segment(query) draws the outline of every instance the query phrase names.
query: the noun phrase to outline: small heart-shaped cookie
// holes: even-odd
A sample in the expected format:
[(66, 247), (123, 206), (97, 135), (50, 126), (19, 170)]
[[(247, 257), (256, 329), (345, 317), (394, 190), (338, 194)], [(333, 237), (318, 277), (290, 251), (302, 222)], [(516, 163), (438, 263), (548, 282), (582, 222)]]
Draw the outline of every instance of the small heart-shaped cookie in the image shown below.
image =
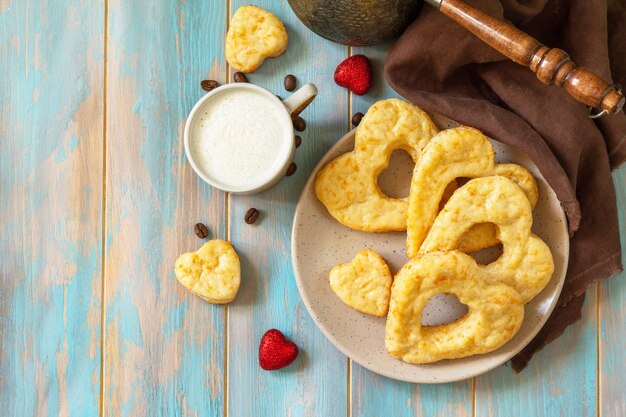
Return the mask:
[(353, 308), (364, 313), (382, 317), (386, 315), (388, 310), (392, 277), (389, 267), (381, 256), (371, 249), (364, 249), (359, 252), (350, 263), (346, 263), (335, 266), (329, 274), (331, 288), (341, 299), (344, 303)]
[(240, 284), (240, 264), (238, 256), (230, 243), (222, 240), (210, 240), (195, 252), (182, 254), (175, 263), (175, 274), (180, 283), (193, 293), (210, 303), (218, 304), (229, 303), (236, 297)]
[(263, 62), (267, 57), (277, 57), (283, 54), (288, 45), (288, 35), (282, 22), (273, 14), (261, 8), (247, 4), (237, 9), (231, 20), (225, 43), (225, 56), (229, 64), (236, 70), (247, 73), (254, 72)]
[(283, 333), (276, 329), (269, 329), (262, 337), (259, 347), (259, 363), (262, 369), (267, 370), (276, 370), (287, 366), (295, 360), (299, 352), (298, 348), (296, 344), (286, 339)]

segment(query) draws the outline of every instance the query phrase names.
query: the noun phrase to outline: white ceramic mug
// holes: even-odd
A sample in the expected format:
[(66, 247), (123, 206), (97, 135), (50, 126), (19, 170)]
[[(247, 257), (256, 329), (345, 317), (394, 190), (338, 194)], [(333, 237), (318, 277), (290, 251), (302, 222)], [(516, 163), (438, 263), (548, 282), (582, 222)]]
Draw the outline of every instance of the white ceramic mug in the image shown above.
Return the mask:
[(284, 176), (295, 155), (294, 129), (292, 119), (311, 103), (317, 94), (317, 88), (312, 84), (304, 85), (289, 97), (282, 101), (275, 95), (267, 90), (249, 83), (231, 83), (217, 88), (208, 93), (197, 102), (188, 117), (184, 132), (184, 144), (187, 157), (194, 170), (201, 178), (212, 186), (225, 191), (240, 194), (249, 194), (262, 191), (277, 183)]

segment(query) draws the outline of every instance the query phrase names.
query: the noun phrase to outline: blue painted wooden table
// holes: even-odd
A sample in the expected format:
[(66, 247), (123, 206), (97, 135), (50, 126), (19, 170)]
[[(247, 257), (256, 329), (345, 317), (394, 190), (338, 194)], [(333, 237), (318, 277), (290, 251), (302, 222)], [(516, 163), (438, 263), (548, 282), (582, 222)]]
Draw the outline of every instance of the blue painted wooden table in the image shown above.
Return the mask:
[[(382, 82), (382, 63), (387, 47), (350, 48), (329, 42), (304, 29), (285, 1), (259, 0), (255, 3), (277, 14), (287, 25), (291, 46), (282, 57), (266, 62), (249, 80), (284, 96), (282, 77), (291, 72), (302, 82), (316, 83), (321, 94), (303, 116), (309, 122), (296, 156), (297, 172), (266, 193), (250, 197), (228, 195), (212, 189), (195, 176), (183, 153), (182, 136), (184, 121), (194, 102), (203, 95), (198, 82), (209, 77), (225, 83), (232, 77), (222, 51), (229, 15), (246, 0), (168, 0), (148, 2), (133, 0), (0, 0), (0, 408), (3, 416), (286, 416), (589, 416), (622, 417), (626, 415), (626, 283), (623, 276), (590, 288), (581, 322), (570, 327), (565, 335), (540, 352), (520, 376), (506, 365), (472, 380), (437, 386), (404, 384), (372, 374), (336, 351), (310, 319), (296, 289), (290, 259), (290, 228), (296, 199), (315, 163), (349, 128), (350, 114), (394, 93)], [(192, 230), (196, 221), (208, 224), (213, 238), (231, 239), (242, 259), (243, 283), (237, 299), (229, 306), (212, 306), (187, 292), (175, 280), (172, 268), (177, 255), (200, 245)], [(256, 348), (261, 334), (270, 327), (280, 328), (301, 346), (302, 354), (294, 365), (272, 374), (259, 369)], [(352, 96), (331, 81), (335, 64), (354, 53), (366, 53), (374, 62), (376, 85), (366, 97)], [(626, 167), (614, 173), (620, 209), (622, 243), (626, 245)], [(261, 223), (250, 227), (242, 221), (246, 209), (255, 206), (264, 212)]]

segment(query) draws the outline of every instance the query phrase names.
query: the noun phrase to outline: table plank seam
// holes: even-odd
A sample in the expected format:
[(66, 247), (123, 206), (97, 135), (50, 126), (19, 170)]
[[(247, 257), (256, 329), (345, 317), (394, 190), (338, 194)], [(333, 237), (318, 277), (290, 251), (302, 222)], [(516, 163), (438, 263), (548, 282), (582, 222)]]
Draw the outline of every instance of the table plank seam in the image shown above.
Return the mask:
[(601, 373), (601, 325), (600, 300), (601, 302), (600, 293), (600, 284), (598, 281), (595, 285), (596, 305), (596, 335), (597, 357), (596, 367), (597, 377), (596, 390), (597, 388), (597, 416), (601, 417)]
[(106, 199), (107, 187), (107, 177), (106, 173), (107, 167), (107, 103), (108, 61), (108, 0), (104, 0), (103, 55), (103, 121), (102, 132), (103, 138), (102, 175), (101, 240), (101, 288), (100, 335), (100, 383), (99, 408), (99, 416), (104, 417), (105, 415), (104, 399), (105, 393), (105, 359), (106, 355), (105, 351), (106, 331), (105, 321), (106, 313), (106, 299), (105, 295), (106, 285), (106, 240), (107, 226), (106, 222), (107, 212), (107, 203)]
[[(349, 357), (347, 357), (347, 387), (346, 391), (347, 395), (347, 413), (348, 417), (351, 417), (352, 411), (352, 385), (351, 381), (352, 377), (352, 359)], [(349, 132), (352, 128), (351, 121), (351, 117), (353, 110), (353, 94), (350, 90), (348, 93), (347, 120), (347, 128)], [(353, 54), (353, 50), (352, 46), (348, 46), (348, 57), (351, 57)]]
[(476, 417), (476, 377), (472, 377), (472, 417)]
[[(225, 330), (223, 353), (224, 368), (223, 391), (224, 398), (223, 407), (223, 417), (228, 417), (229, 387), (228, 379), (229, 373), (229, 304), (225, 304), (224, 324), (224, 332)], [(225, 205), (225, 226), (226, 240), (230, 242), (230, 193), (224, 193)], [(229, 77), (229, 66), (227, 62), (226, 67), (226, 76)], [(227, 20), (229, 15), (227, 11)], [(226, 0), (228, 4), (229, 0)]]
[[(223, 417), (228, 417), (229, 413), (229, 347), (229, 304), (226, 304), (224, 317), (225, 323), (224, 327), (225, 331), (224, 345), (223, 347), (224, 365), (223, 394), (224, 398), (223, 403)], [(231, 241), (230, 218), (230, 193), (226, 192), (224, 197), (225, 199), (225, 227), (226, 239), (229, 243)], [(225, 27), (227, 33), (229, 29), (231, 12), (231, 0), (225, 0), (226, 6), (226, 13), (225, 17), (226, 21)], [(224, 58), (226, 71), (225, 70), (226, 83), (230, 83), (230, 63)]]

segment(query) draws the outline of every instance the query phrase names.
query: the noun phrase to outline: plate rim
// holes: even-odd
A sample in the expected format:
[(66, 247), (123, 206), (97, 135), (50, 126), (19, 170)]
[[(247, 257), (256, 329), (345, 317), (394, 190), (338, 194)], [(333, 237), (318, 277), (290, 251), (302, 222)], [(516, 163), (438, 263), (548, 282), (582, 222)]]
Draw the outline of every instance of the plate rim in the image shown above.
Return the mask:
[[(327, 150), (310, 173), (298, 198), (294, 212), (291, 233), (290, 255), (294, 277), (299, 294), (311, 319), (326, 338), (344, 355), (361, 366), (376, 374), (398, 381), (423, 384), (439, 384), (462, 381), (484, 374), (504, 364), (521, 351), (531, 342), (544, 326), (557, 304), (567, 275), (570, 251), (570, 244), (569, 239), (565, 239), (565, 245), (563, 249), (565, 264), (563, 275), (556, 287), (555, 295), (540, 323), (529, 334), (520, 346), (518, 350), (514, 350), (505, 356), (503, 360), (465, 376), (430, 380), (420, 380), (401, 377), (385, 370), (375, 369), (367, 363), (363, 363), (353, 359), (344, 347), (326, 327), (324, 323), (318, 320), (311, 306), (311, 302), (302, 287), (302, 279), (296, 267), (296, 233), (298, 214), (303, 206), (302, 202), (311, 186), (318, 172), (327, 162), (329, 155), (336, 151), (351, 136), (355, 135), (356, 128), (352, 128)], [(563, 219), (568, 220), (561, 203), (559, 206)], [(567, 236), (567, 220), (561, 225)], [(514, 148), (523, 154), (532, 161), (524, 151)], [(546, 182), (554, 194), (553, 188)], [(488, 138), (497, 142), (502, 143), (494, 139)], [(539, 173), (545, 182), (543, 175)]]

